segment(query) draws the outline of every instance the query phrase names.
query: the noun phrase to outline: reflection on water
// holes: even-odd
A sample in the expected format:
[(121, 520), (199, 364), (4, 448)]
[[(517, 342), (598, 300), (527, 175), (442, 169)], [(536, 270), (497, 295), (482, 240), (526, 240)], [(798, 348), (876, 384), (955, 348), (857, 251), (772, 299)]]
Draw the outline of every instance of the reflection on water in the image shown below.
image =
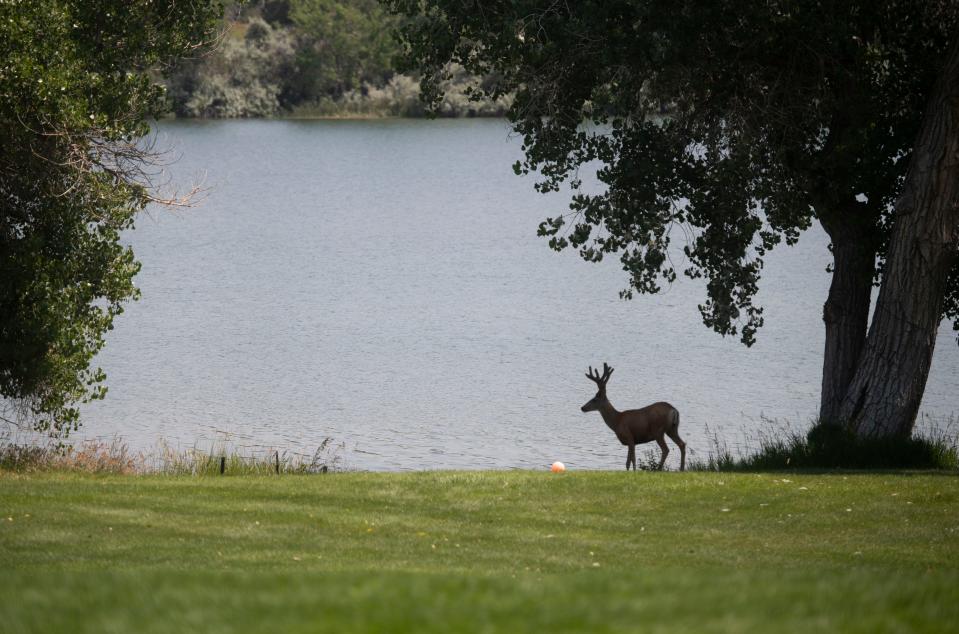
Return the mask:
[[(707, 448), (707, 426), (734, 445), (769, 416), (805, 426), (817, 411), (823, 336), (820, 310), (828, 289), (826, 237), (816, 228), (806, 233), (797, 247), (778, 250), (768, 258), (760, 297), (767, 324), (750, 350), (703, 327), (696, 306), (704, 298), (701, 284), (683, 279), (659, 296), (618, 300), (626, 278), (614, 260), (590, 266), (571, 253), (555, 254), (535, 234), (538, 222), (565, 209), (565, 197), (536, 195), (530, 179), (515, 178), (510, 168), (521, 150), (502, 121), (302, 122), (281, 121), (163, 122), (160, 127), (183, 157), (174, 167), (180, 181), (205, 170), (209, 194), (199, 209), (143, 217), (129, 238), (144, 266), (138, 278), (144, 297), (119, 318), (99, 361), (108, 374), (109, 398), (85, 408), (85, 436), (121, 435), (137, 447), (150, 447), (160, 438), (192, 447), (219, 430), (256, 443), (311, 450), (328, 436), (346, 444), (346, 463), (360, 469), (544, 467), (560, 459), (570, 468), (622, 468), (626, 453), (597, 415), (579, 412), (596, 387), (584, 375), (587, 365), (607, 361), (616, 368), (608, 395), (621, 410), (667, 399), (682, 412), (681, 432), (696, 456)], [(954, 414), (959, 386), (959, 351), (950, 332), (943, 328), (922, 410), (938, 419)]]

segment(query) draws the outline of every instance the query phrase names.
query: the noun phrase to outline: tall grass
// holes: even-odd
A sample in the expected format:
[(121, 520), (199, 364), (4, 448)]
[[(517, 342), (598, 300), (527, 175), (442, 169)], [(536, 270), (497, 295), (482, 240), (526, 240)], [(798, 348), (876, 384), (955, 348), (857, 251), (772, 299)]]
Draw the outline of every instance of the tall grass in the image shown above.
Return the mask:
[(719, 471), (745, 471), (799, 469), (914, 469), (959, 470), (959, 420), (953, 417), (938, 425), (925, 426), (908, 438), (860, 438), (847, 428), (815, 422), (805, 433), (776, 420), (763, 419), (766, 427), (754, 432), (752, 440), (748, 439), (734, 452), (719, 434), (713, 433), (710, 437), (711, 448), (706, 459), (691, 461), (690, 468), (696, 470)]
[(230, 447), (227, 441), (214, 441), (207, 450), (198, 446), (182, 449), (161, 441), (155, 450), (134, 452), (120, 437), (109, 440), (93, 439), (69, 445), (52, 440), (32, 438), (25, 440), (13, 432), (8, 431), (0, 436), (0, 470), (20, 472), (57, 471), (126, 475), (147, 474), (192, 475), (198, 476), (217, 475), (300, 474), (324, 473), (342, 470), (342, 446), (327, 438), (310, 454), (287, 449), (260, 447), (244, 452)]
[(228, 475), (264, 475), (276, 473), (308, 474), (325, 473), (342, 469), (340, 446), (335, 446), (330, 438), (325, 438), (311, 455), (289, 450), (266, 448), (247, 454), (216, 445), (210, 450), (203, 450), (196, 447), (185, 450), (176, 449), (162, 443), (159, 452), (148, 457), (151, 462), (145, 470), (146, 472), (176, 475), (218, 475), (222, 473)]
[(124, 442), (118, 439), (110, 441), (86, 441), (73, 445), (66, 445), (52, 441), (17, 442), (8, 435), (0, 440), (0, 469), (19, 472), (52, 471), (72, 471), (88, 473), (132, 474), (141, 471), (141, 456), (132, 453)]

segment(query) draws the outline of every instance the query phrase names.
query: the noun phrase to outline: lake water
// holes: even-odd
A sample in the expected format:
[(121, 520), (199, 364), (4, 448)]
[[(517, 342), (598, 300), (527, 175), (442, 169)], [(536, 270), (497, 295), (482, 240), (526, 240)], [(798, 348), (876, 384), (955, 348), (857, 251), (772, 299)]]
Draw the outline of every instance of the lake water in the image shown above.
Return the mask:
[[(824, 336), (820, 313), (828, 288), (826, 236), (815, 227), (795, 247), (779, 249), (768, 258), (759, 296), (767, 321), (752, 349), (703, 327), (696, 306), (704, 297), (702, 284), (682, 278), (663, 294), (624, 302), (617, 297), (627, 280), (614, 258), (599, 265), (583, 263), (575, 253), (555, 254), (535, 235), (538, 222), (567, 208), (564, 194), (544, 196), (532, 191), (533, 180), (511, 173), (521, 145), (502, 121), (245, 121), (160, 123), (160, 139), (182, 157), (171, 168), (175, 183), (187, 183), (205, 172), (206, 199), (199, 207), (175, 212), (154, 209), (127, 237), (144, 266), (137, 280), (143, 296), (119, 318), (98, 361), (108, 374), (108, 398), (84, 408), (83, 438), (121, 436), (135, 448), (148, 449), (161, 440), (180, 447), (205, 447), (223, 437), (240, 451), (269, 446), (309, 453), (328, 436), (340, 445), (344, 464), (357, 469), (541, 468), (558, 459), (572, 468), (621, 469), (627, 453), (597, 415), (579, 412), (596, 387), (584, 377), (587, 366), (609, 362), (616, 369), (608, 388), (611, 401), (622, 410), (666, 399), (682, 412), (681, 433), (696, 456), (707, 453), (709, 435), (718, 433), (733, 446), (767, 427), (764, 416), (805, 428), (817, 412)], [(943, 325), (923, 405), (923, 426), (946, 420), (959, 410), (959, 352), (952, 331)]]

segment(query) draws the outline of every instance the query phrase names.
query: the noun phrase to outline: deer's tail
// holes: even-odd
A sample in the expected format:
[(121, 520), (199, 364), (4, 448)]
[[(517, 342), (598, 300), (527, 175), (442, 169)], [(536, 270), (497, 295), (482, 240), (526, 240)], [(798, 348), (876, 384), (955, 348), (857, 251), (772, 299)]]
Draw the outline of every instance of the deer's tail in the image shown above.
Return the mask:
[(678, 409), (673, 408), (672, 412), (670, 413), (669, 428), (672, 433), (678, 433), (678, 429), (680, 421), (680, 417)]

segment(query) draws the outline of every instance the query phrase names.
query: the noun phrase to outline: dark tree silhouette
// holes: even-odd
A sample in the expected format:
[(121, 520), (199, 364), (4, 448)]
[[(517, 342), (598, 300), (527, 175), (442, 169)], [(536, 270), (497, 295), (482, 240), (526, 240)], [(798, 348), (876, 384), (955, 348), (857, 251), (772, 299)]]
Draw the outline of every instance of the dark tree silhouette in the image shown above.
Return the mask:
[[(792, 1), (599, 0), (571, 3), (531, 0), (474, 3), (449, 0), (389, 0), (392, 10), (403, 17), (401, 36), (408, 65), (422, 72), (424, 95), (435, 101), (451, 62), (491, 79), (475, 95), (480, 100), (515, 93), (510, 119), (524, 139), (525, 160), (515, 166), (517, 173), (538, 173), (540, 191), (555, 191), (565, 180), (574, 190), (569, 213), (545, 221), (539, 230), (555, 249), (576, 248), (587, 262), (616, 254), (630, 279), (624, 295), (655, 292), (678, 275), (668, 250), (677, 233), (685, 237), (683, 274), (706, 279), (707, 297), (700, 308), (706, 326), (751, 345), (764, 318), (754, 301), (766, 252), (782, 242), (791, 244), (817, 219), (831, 238), (833, 278), (823, 313), (826, 335), (820, 421), (848, 424), (863, 436), (909, 435), (914, 424), (942, 316), (959, 317), (959, 275), (954, 153), (956, 134), (952, 63), (959, 26), (959, 4), (952, 0)], [(576, 170), (596, 160), (603, 193), (583, 193)], [(867, 333), (872, 284), (882, 286), (873, 328)]]

